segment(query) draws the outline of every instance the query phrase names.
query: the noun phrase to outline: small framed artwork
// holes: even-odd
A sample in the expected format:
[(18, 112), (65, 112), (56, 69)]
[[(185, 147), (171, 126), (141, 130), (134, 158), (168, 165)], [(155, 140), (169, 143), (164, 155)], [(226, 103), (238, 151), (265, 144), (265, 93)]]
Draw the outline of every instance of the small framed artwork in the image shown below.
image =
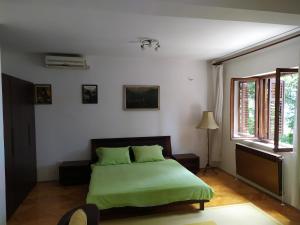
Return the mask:
[(52, 104), (52, 91), (51, 84), (36, 84), (35, 87), (35, 104)]
[(97, 104), (98, 102), (98, 85), (86, 84), (84, 85), (82, 85), (82, 103), (85, 104)]
[(123, 88), (123, 92), (124, 110), (159, 110), (160, 108), (160, 86), (148, 85), (124, 85)]

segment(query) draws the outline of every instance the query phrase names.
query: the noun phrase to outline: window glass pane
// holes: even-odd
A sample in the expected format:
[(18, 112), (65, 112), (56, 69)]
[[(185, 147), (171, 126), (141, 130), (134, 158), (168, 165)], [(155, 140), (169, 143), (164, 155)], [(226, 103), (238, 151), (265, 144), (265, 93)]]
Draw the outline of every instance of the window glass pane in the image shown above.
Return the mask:
[[(260, 101), (259, 104), (259, 108), (256, 110), (259, 110), (259, 137), (260, 141), (269, 142), (267, 143), (272, 143), (273, 138), (274, 134), (274, 124), (275, 96), (275, 92), (271, 94), (271, 79), (273, 78), (268, 77), (266, 78), (261, 78), (259, 81), (259, 88), (261, 91), (259, 97)], [(274, 98), (272, 102), (270, 100), (270, 95)], [(275, 91), (275, 85), (272, 90)], [(273, 117), (269, 116), (273, 113)]]
[(255, 81), (240, 81), (239, 84), (239, 105), (238, 112), (239, 116), (238, 119), (238, 136), (243, 137), (254, 137), (255, 135), (255, 121), (256, 115), (255, 117), (256, 111), (255, 107), (256, 105), (255, 99), (256, 97), (256, 86)]
[(282, 75), (280, 79), (281, 83), (280, 98), (279, 123), (279, 144), (283, 147), (290, 147), (293, 143), (293, 133), (295, 125), (295, 121), (296, 115), (295, 117), (296, 109), (296, 102), (298, 83), (298, 77), (299, 77), (297, 73), (293, 73), (295, 74), (288, 74)]
[(268, 119), (268, 139), (272, 141), (274, 140), (275, 122), (275, 94), (276, 82), (276, 78), (272, 78), (268, 79), (268, 114), (269, 112)]

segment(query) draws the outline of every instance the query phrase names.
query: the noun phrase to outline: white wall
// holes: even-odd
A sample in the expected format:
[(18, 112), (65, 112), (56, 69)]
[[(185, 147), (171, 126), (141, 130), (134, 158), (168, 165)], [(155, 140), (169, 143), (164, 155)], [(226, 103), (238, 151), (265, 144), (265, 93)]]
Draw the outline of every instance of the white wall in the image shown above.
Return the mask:
[[(201, 116), (201, 112), (207, 108), (207, 67), (205, 62), (182, 60), (143, 58), (117, 58), (94, 56), (89, 56), (88, 59), (91, 69), (86, 71), (46, 69), (42, 65), (42, 57), (38, 55), (30, 55), (8, 52), (3, 52), (3, 72), (37, 83), (52, 83), (53, 97), (53, 105), (39, 105), (35, 106), (36, 114), (36, 128), (38, 175), (39, 181), (56, 179), (58, 163), (64, 160), (88, 159), (90, 155), (89, 147), (89, 140), (93, 138), (142, 136), (161, 135), (171, 135), (173, 152), (193, 152), (201, 156), (202, 165), (204, 165), (206, 153), (206, 137), (204, 131), (194, 129)], [(122, 111), (122, 88), (123, 84), (150, 84), (161, 85), (161, 111)], [(99, 105), (85, 105), (81, 103), (81, 84), (99, 84)], [(193, 78), (192, 82), (187, 78)]]
[[(3, 119), (2, 100), (2, 80), (1, 78), (0, 81), (0, 225), (5, 225), (6, 223), (6, 201), (5, 182), (5, 167), (4, 148), (3, 129)], [(0, 50), (0, 75), (1, 73), (1, 48)]]
[[(223, 126), (223, 160), (221, 167), (226, 171), (234, 175), (236, 174), (235, 161), (235, 142), (230, 140), (230, 80), (234, 77), (243, 77), (273, 71), (277, 68), (287, 68), (299, 66), (300, 38), (298, 38), (276, 46), (245, 56), (239, 58), (235, 60), (232, 60), (225, 64), (224, 93)], [(291, 189), (292, 185), (290, 185), (293, 180), (291, 175), (295, 167), (294, 157), (293, 153), (285, 153), (284, 156), (285, 157), (283, 165), (284, 175), (284, 195), (285, 201), (291, 204), (294, 204), (291, 195), (292, 190)]]

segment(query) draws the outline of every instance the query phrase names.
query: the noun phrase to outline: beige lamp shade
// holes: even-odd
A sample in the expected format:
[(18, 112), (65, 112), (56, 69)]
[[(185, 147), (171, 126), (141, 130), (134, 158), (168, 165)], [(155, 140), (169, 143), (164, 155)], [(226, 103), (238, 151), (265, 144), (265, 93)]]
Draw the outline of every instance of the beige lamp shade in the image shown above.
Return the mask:
[(196, 128), (201, 129), (215, 129), (219, 128), (214, 118), (213, 112), (211, 111), (204, 111), (203, 114), (202, 119), (199, 124), (198, 124)]

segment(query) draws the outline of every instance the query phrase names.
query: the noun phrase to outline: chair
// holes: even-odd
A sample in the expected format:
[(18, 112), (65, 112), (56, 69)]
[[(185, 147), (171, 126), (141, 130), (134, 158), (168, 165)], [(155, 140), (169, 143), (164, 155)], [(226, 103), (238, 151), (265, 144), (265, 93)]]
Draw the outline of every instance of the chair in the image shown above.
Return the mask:
[(62, 217), (58, 223), (58, 225), (68, 225), (71, 217), (76, 210), (81, 209), (86, 213), (87, 217), (87, 225), (98, 225), (99, 223), (100, 215), (99, 210), (96, 205), (91, 204), (87, 204), (79, 207), (77, 207), (69, 211)]

